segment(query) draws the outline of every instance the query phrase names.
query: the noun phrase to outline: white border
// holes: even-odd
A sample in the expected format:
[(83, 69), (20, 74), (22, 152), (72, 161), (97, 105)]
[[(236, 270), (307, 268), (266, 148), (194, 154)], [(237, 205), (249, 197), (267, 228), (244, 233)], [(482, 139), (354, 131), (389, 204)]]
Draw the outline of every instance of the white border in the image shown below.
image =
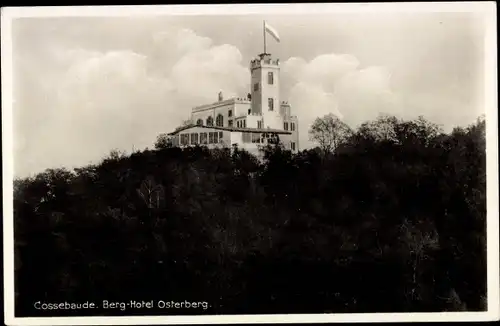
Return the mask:
[[(497, 61), (496, 2), (476, 2), (394, 3), (318, 4), (229, 4), (225, 5), (117, 6), (2, 8), (1, 15), (1, 25), (2, 109), (4, 229), (4, 265), (10, 268), (4, 268), (4, 298), (5, 324), (10, 325), (93, 325), (170, 324), (206, 324), (287, 323), (362, 322), (468, 321), (490, 321), (500, 319), (499, 310), (499, 244), (498, 185), (498, 135), (497, 110), (498, 106), (497, 83)], [(14, 317), (14, 298), (13, 211), (13, 182), (12, 101), (12, 44), (11, 25), (13, 19), (23, 17), (93, 16), (98, 17), (173, 15), (200, 15), (299, 14), (330, 13), (339, 13), (392, 12), (472, 12), (484, 14), (485, 20), (486, 39), (485, 46), (485, 90), (487, 149), (487, 229), (488, 263), (487, 270), (488, 292), (488, 312), (467, 313), (405, 313), (347, 314), (271, 315), (231, 315), (185, 316), (69, 317), (20, 318)]]
[(495, 11), (495, 3), (491, 1), (466, 1), (462, 2), (443, 2), (421, 3), (417, 2), (397, 3), (311, 3), (265, 4), (226, 4), (204, 5), (151, 5), (129, 6), (87, 6), (75, 7), (53, 6), (24, 8), (20, 7), (7, 7), (8, 15), (16, 17), (52, 17), (65, 16), (80, 17), (84, 16), (101, 17), (139, 16), (178, 15), (246, 15), (250, 14), (283, 15), (297, 14), (295, 15), (334, 13), (364, 13), (385, 12), (398, 13), (408, 12), (412, 13), (419, 12), (486, 12)]

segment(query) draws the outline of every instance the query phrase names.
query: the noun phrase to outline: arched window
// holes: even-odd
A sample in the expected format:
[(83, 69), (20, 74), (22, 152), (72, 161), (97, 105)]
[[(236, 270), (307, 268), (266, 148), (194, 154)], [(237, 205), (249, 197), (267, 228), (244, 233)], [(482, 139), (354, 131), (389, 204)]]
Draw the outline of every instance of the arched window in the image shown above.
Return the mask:
[(219, 114), (216, 119), (216, 126), (222, 127), (223, 125), (223, 116), (220, 114)]
[(211, 116), (207, 118), (206, 123), (207, 126), (213, 126), (213, 119)]
[(196, 123), (196, 124), (200, 126), (203, 125), (203, 120), (202, 119), (198, 119)]

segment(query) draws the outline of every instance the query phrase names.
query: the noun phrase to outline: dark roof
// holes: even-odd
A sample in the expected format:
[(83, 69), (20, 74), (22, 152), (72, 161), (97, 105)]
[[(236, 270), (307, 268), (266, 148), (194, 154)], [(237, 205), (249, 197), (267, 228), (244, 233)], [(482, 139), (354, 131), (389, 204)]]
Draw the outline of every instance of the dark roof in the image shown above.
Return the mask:
[(210, 129), (222, 130), (226, 131), (235, 132), (239, 132), (260, 133), (268, 133), (287, 134), (291, 134), (291, 132), (289, 131), (273, 129), (261, 128), (244, 128), (230, 127), (210, 126), (200, 125), (190, 124), (192, 125), (184, 126), (168, 134), (169, 135), (174, 135), (182, 131), (196, 127)]

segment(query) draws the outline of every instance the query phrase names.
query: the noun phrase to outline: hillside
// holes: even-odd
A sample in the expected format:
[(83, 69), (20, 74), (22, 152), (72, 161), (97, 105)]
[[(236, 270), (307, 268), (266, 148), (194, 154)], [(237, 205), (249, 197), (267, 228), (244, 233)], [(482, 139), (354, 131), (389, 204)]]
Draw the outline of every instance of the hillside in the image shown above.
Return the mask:
[[(209, 313), (222, 314), (272, 313), (477, 311), (486, 309), (486, 186), (485, 121), (480, 119), (473, 125), (445, 134), (424, 120), (406, 121), (389, 119), (368, 122), (333, 153), (324, 153), (319, 148), (294, 154), (282, 149), (267, 149), (264, 163), (243, 151), (165, 148), (143, 151), (127, 156), (114, 153), (99, 164), (69, 171), (62, 169), (48, 170), (32, 178), (16, 180), (14, 198), (17, 316), (93, 314), (97, 312), (43, 311), (33, 309), (33, 302), (77, 302), (111, 300), (173, 300), (208, 301), (209, 309), (147, 310), (147, 314)], [(145, 311), (99, 311), (101, 315), (140, 314)]]

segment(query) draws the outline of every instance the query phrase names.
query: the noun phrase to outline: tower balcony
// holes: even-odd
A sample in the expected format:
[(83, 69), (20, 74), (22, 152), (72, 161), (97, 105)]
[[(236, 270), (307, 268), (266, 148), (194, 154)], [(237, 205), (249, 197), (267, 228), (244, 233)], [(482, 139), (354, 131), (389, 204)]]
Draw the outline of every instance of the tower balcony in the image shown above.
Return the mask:
[(269, 54), (265, 56), (261, 55), (260, 57), (255, 59), (251, 60), (250, 65), (250, 70), (252, 70), (267, 66), (279, 66), (279, 59), (272, 59)]

